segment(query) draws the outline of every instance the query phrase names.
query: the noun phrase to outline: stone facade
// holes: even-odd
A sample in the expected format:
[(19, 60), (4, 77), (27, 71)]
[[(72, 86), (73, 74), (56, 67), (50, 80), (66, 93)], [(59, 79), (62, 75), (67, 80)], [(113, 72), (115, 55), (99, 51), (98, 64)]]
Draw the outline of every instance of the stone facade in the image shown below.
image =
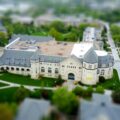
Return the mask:
[[(30, 75), (31, 77), (32, 78), (37, 80), (40, 76), (55, 78), (58, 78), (60, 75), (62, 79), (66, 80), (79, 81), (84, 84), (89, 85), (94, 85), (98, 83), (99, 81), (99, 77), (102, 76), (106, 79), (108, 79), (112, 78), (114, 61), (113, 57), (105, 51), (101, 50), (96, 50), (94, 43), (84, 41), (79, 43), (74, 43), (64, 42), (58, 43), (51, 37), (34, 37), (18, 35), (19, 36), (14, 36), (12, 40), (10, 40), (10, 42), (5, 48), (3, 54), (0, 58), (0, 70), (3, 71), (3, 70), (7, 71), (11, 73), (25, 75)], [(59, 46), (55, 50), (51, 50), (51, 48), (55, 46)], [(41, 44), (45, 45), (44, 46), (43, 49)], [(64, 48), (68, 47), (68, 49)], [(49, 55), (47, 54), (49, 51)], [(48, 52), (45, 51), (48, 50)]]

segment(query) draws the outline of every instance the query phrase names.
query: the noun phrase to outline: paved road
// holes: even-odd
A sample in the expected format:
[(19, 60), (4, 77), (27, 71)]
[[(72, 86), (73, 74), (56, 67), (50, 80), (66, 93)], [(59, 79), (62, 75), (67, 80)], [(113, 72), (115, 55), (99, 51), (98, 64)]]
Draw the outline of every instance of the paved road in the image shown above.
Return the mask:
[[(53, 90), (57, 89), (54, 87), (42, 87), (36, 86), (24, 85), (24, 87), (30, 90), (39, 89)], [(0, 80), (0, 82), (8, 85), (9, 86), (0, 87), (0, 89), (4, 89), (12, 87), (20, 87), (22, 85), (15, 83), (13, 83), (2, 80)]]
[(111, 31), (110, 33), (110, 28), (108, 23), (105, 23), (105, 25), (107, 29), (107, 33), (108, 41), (110, 45), (114, 59), (115, 62), (114, 67), (118, 72), (119, 78), (120, 80), (120, 59), (118, 53), (116, 49), (115, 44), (112, 38)]

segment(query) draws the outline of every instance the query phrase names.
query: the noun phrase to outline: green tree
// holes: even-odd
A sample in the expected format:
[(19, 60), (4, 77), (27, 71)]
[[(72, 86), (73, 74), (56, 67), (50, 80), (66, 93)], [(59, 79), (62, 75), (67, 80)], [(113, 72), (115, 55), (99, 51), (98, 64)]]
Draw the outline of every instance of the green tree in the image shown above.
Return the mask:
[(52, 100), (53, 102), (61, 112), (68, 114), (75, 114), (78, 108), (79, 104), (78, 99), (75, 95), (74, 93), (68, 91), (67, 88), (60, 88), (58, 89), (57, 89), (54, 93)]
[(2, 32), (0, 32), (0, 45), (3, 46), (6, 44), (7, 44), (8, 40), (8, 37), (6, 33)]
[(73, 91), (74, 94), (81, 97), (83, 96), (84, 91), (82, 87), (77, 86), (77, 87), (74, 88)]
[(100, 93), (103, 94), (104, 92), (104, 88), (101, 86), (97, 86), (95, 91), (96, 93)]
[(30, 96), (30, 91), (27, 89), (23, 87), (25, 86), (22, 86), (18, 88), (18, 89), (13, 96), (14, 100), (19, 103), (23, 101), (25, 98)]
[(60, 32), (65, 32), (65, 26), (63, 22), (59, 21), (54, 21), (50, 24), (50, 28), (53, 28)]
[(55, 29), (56, 28), (51, 28), (49, 32), (50, 35), (54, 37), (55, 37), (56, 40), (62, 40), (62, 34)]
[(112, 100), (116, 103), (120, 104), (120, 88), (112, 92)]
[(0, 120), (13, 120), (14, 116), (14, 114), (11, 108), (8, 104), (0, 104)]
[(61, 84), (65, 81), (61, 78), (61, 75), (59, 75), (55, 82), (56, 82), (56, 85), (63, 85)]
[(76, 42), (78, 38), (76, 33), (72, 32), (70, 32), (64, 35), (64, 41), (72, 41)]

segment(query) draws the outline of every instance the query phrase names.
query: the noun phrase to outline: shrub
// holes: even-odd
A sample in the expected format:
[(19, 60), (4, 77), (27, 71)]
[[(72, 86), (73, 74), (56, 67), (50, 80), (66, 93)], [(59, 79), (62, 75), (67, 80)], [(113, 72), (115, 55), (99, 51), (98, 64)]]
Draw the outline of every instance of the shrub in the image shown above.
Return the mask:
[(19, 87), (13, 96), (14, 100), (18, 103), (22, 102), (25, 98), (30, 96), (30, 91), (22, 86), (20, 87)]
[(100, 93), (103, 94), (104, 92), (104, 88), (101, 86), (97, 86), (95, 91), (96, 93)]
[(34, 90), (34, 91), (30, 93), (30, 97), (33, 98), (41, 98), (42, 95), (41, 94), (40, 90), (36, 89), (38, 90)]
[(112, 94), (112, 100), (116, 103), (120, 104), (120, 89), (113, 91)]
[(74, 94), (79, 96), (82, 97), (84, 92), (83, 88), (77, 86), (77, 87), (74, 88), (73, 92)]

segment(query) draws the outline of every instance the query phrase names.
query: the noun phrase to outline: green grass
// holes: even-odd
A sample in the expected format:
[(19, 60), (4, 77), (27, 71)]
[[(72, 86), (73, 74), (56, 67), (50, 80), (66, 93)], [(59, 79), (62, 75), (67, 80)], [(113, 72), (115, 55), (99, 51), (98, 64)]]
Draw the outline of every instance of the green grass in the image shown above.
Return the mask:
[(8, 85), (0, 82), (0, 87), (3, 87)]
[(40, 86), (51, 87), (56, 86), (56, 81), (57, 79), (52, 78), (48, 78), (42, 77), (41, 79), (37, 80), (31, 79), (30, 76), (25, 76), (13, 74), (5, 72), (4, 73), (0, 73), (0, 79), (6, 81), (13, 83), (16, 83), (22, 85), (27, 85), (36, 86)]
[(13, 102), (13, 97), (15, 93), (18, 88), (16, 87), (12, 87), (14, 88), (9, 88), (0, 90), (0, 102)]
[(113, 72), (113, 78), (109, 79), (104, 82), (97, 84), (99, 85), (106, 89), (115, 90), (119, 88), (120, 88), (120, 81), (118, 75), (117, 70), (114, 69)]

